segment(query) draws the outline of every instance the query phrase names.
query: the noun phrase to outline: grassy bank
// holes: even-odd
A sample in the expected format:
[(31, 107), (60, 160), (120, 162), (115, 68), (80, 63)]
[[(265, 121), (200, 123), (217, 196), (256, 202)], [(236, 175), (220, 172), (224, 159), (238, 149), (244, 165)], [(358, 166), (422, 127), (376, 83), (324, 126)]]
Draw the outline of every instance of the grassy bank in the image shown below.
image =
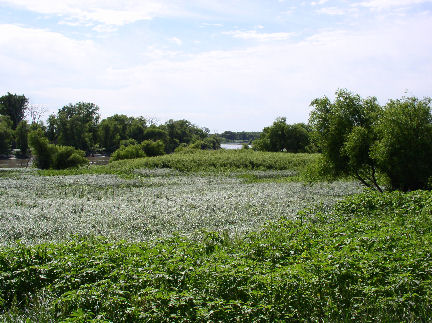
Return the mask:
[(65, 320), (89, 321), (93, 319), (117, 322), (150, 321), (323, 321), (327, 322), (348, 321), (429, 321), (432, 310), (432, 196), (431, 192), (393, 193), (379, 194), (367, 192), (339, 201), (332, 210), (317, 207), (300, 213), (296, 219), (284, 218), (271, 223), (254, 233), (235, 240), (224, 234), (207, 233), (196, 239), (177, 237), (144, 243), (115, 242), (102, 238), (74, 240), (64, 243), (2, 248), (0, 254), (0, 300), (4, 312), (0, 319), (13, 322), (28, 318), (32, 321)]

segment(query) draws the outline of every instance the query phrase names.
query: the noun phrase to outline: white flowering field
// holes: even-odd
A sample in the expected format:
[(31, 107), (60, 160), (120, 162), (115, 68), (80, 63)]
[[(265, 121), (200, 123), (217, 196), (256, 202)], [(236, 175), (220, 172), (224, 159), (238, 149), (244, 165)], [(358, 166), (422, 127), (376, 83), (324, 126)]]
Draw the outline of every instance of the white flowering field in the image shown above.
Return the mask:
[[(300, 209), (320, 203), (331, 205), (340, 197), (360, 191), (359, 185), (352, 182), (343, 182), (306, 184), (298, 182), (250, 182), (236, 175), (185, 174), (165, 169), (143, 169), (135, 171), (135, 175), (127, 179), (112, 175), (38, 176), (34, 171), (18, 170), (0, 170), (0, 245), (11, 245), (19, 241), (25, 244), (32, 244), (49, 241), (54, 242), (67, 240), (74, 236), (105, 236), (116, 240), (141, 241), (169, 236), (178, 233), (186, 235), (193, 235), (203, 230), (222, 231), (234, 236), (255, 230), (267, 221), (283, 217), (295, 216)], [(277, 171), (250, 171), (257, 178), (270, 178), (277, 177)], [(282, 176), (290, 175), (285, 171), (280, 171)]]

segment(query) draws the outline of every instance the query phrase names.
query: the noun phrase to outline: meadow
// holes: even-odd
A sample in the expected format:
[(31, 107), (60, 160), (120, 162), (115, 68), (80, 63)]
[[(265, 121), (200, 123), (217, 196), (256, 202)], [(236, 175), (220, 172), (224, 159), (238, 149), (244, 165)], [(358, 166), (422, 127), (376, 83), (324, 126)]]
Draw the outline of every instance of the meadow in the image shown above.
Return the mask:
[(151, 158), (113, 162), (108, 165), (61, 171), (28, 169), (0, 169), (0, 322), (55, 322), (59, 321), (94, 322), (152, 322), (175, 321), (189, 322), (272, 321), (429, 321), (432, 308), (432, 194), (426, 191), (377, 193), (363, 189), (357, 182), (346, 179), (335, 182), (304, 182), (308, 168), (317, 155), (222, 151), (176, 154)]

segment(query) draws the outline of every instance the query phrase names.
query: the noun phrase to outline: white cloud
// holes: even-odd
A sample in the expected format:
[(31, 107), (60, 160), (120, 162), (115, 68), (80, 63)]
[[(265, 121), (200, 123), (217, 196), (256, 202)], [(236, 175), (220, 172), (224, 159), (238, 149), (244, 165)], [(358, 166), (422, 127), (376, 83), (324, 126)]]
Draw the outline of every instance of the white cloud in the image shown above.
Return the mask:
[[(195, 54), (165, 51), (155, 47), (146, 48), (135, 54), (133, 64), (110, 44), (103, 47), (92, 41), (77, 41), (54, 32), (0, 24), (0, 69), (2, 73), (0, 80), (0, 92), (25, 93), (34, 104), (44, 104), (53, 112), (68, 102), (89, 101), (98, 104), (104, 117), (117, 113), (158, 117), (162, 121), (171, 118), (186, 118), (199, 125), (220, 130), (259, 130), (272, 123), (277, 116), (287, 116), (289, 122), (307, 121), (310, 100), (323, 95), (332, 95), (337, 88), (345, 87), (364, 96), (375, 95), (384, 103), (389, 98), (400, 97), (407, 88), (419, 96), (429, 95), (432, 84), (432, 63), (429, 56), (432, 51), (432, 40), (424, 36), (424, 30), (432, 30), (432, 22), (428, 16), (416, 16), (396, 22), (391, 20), (363, 26), (361, 31), (332, 31), (322, 32), (299, 42), (287, 36), (283, 42), (259, 42), (241, 50), (208, 51)], [(268, 39), (258, 32), (242, 32), (254, 39)]]
[(328, 0), (318, 0), (320, 1), (315, 1), (311, 2), (311, 5), (314, 6), (318, 5), (322, 5), (328, 2)]
[(344, 8), (336, 7), (323, 7), (325, 8), (321, 8), (316, 12), (329, 15), (343, 15), (347, 14), (347, 12)]
[(177, 46), (181, 46), (183, 44), (182, 40), (176, 37), (172, 37), (171, 39), (170, 37), (170, 41), (171, 41), (177, 45)]
[(366, 0), (368, 1), (363, 1), (358, 4), (361, 6), (368, 7), (368, 8), (381, 10), (382, 9), (386, 9), (400, 7), (407, 7), (420, 4), (427, 3), (432, 3), (432, 0)]
[(223, 32), (223, 34), (232, 36), (232, 37), (246, 40), (267, 41), (276, 41), (287, 40), (291, 38), (294, 34), (295, 33), (284, 32), (264, 33), (260, 33), (255, 30), (245, 31), (235, 30), (237, 31), (233, 31)]
[(0, 2), (42, 14), (63, 16), (67, 23), (90, 23), (119, 26), (142, 20), (147, 20), (159, 15), (167, 14), (171, 9), (160, 1), (155, 0), (137, 1), (132, 0), (128, 1), (102, 0), (63, 0), (59, 1), (45, 0), (40, 0), (36, 1), (30, 0), (0, 0)]

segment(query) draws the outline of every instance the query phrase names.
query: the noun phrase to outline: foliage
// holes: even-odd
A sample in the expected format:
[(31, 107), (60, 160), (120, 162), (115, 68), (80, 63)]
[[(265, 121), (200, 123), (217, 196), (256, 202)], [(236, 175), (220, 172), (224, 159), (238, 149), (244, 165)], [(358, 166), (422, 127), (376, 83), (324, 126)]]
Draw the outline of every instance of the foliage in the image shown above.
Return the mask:
[(167, 153), (173, 152), (179, 145), (184, 143), (188, 145), (198, 140), (204, 139), (208, 136), (209, 130), (207, 129), (202, 129), (194, 125), (187, 120), (177, 120), (175, 121), (171, 119), (164, 124), (163, 128), (168, 134), (168, 141), (165, 148)]
[(300, 173), (312, 162), (318, 158), (318, 154), (293, 154), (281, 153), (259, 152), (251, 150), (185, 150), (185, 151), (152, 158), (147, 158), (114, 162), (106, 166), (107, 171), (111, 171), (115, 170), (129, 173), (131, 170), (143, 168), (169, 168), (181, 171), (204, 171), (217, 172), (233, 170), (290, 170)]
[(345, 90), (339, 90), (333, 103), (326, 97), (314, 100), (311, 104), (315, 109), (310, 116), (310, 123), (313, 128), (315, 141), (323, 152), (324, 166), (336, 175), (351, 175), (357, 178), (365, 185), (381, 191), (377, 178), (380, 174), (386, 177), (390, 189), (394, 190), (399, 189), (405, 191), (427, 188), (429, 179), (432, 175), (432, 126), (431, 99), (404, 98), (400, 100), (390, 100), (384, 108), (380, 107), (375, 98), (364, 99)]
[(221, 148), (220, 143), (219, 137), (215, 136), (214, 134), (203, 139), (194, 141), (194, 142), (188, 145), (185, 143), (180, 144), (175, 150), (175, 152), (185, 152), (190, 151), (192, 152), (198, 150), (216, 150)]
[(42, 130), (38, 129), (38, 130), (30, 132), (28, 136), (29, 145), (30, 145), (32, 149), (32, 153), (34, 157), (34, 163), (37, 168), (44, 169), (49, 169), (52, 164), (52, 159), (55, 152), (54, 149), (54, 145), (50, 144), (48, 140), (44, 135)]
[(11, 150), (11, 146), (13, 137), (12, 123), (9, 117), (7, 116), (0, 116), (0, 155), (8, 156)]
[(379, 139), (373, 148), (372, 156), (376, 161), (380, 168), (387, 176), (390, 182), (390, 188), (394, 190), (397, 189), (405, 191), (420, 189), (426, 189), (428, 186), (428, 179), (432, 177), (432, 126), (431, 99), (427, 98), (422, 100), (412, 97), (399, 100), (390, 100), (384, 108), (383, 114), (377, 126), (377, 131), (379, 135)]
[(147, 156), (151, 157), (163, 155), (165, 154), (165, 146), (163, 142), (164, 141), (159, 140), (155, 141), (150, 140), (146, 140), (141, 143), (141, 147), (145, 154)]
[(41, 169), (64, 169), (88, 164), (88, 161), (85, 157), (85, 152), (75, 149), (74, 147), (57, 145), (50, 144), (48, 140), (41, 129), (29, 132), (29, 143), (32, 149), (32, 153), (34, 157), (35, 166)]
[(20, 150), (19, 157), (27, 157), (29, 152), (28, 138), (28, 134), (30, 129), (29, 126), (25, 120), (21, 121), (20, 122), (15, 130), (15, 134), (16, 148)]
[(301, 152), (306, 152), (306, 148), (309, 144), (309, 131), (306, 125), (299, 123), (300, 124), (288, 125), (286, 122), (286, 118), (278, 118), (271, 126), (264, 128), (262, 133), (259, 139), (253, 141), (253, 149), (261, 151), (268, 151), (277, 152), (284, 151), (296, 153)]
[(132, 159), (139, 158), (147, 156), (146, 155), (143, 150), (141, 145), (139, 144), (133, 144), (135, 145), (122, 146), (114, 152), (111, 156), (110, 161), (114, 161), (128, 159)]
[(30, 246), (20, 245), (0, 249), (0, 298), (5, 312), (3, 318), (10, 317), (26, 319), (26, 308), (40, 308), (39, 312), (55, 321), (63, 320), (78, 321), (102, 320), (120, 322), (165, 321), (312, 321), (332, 322), (353, 321), (369, 322), (374, 321), (429, 321), (432, 308), (432, 261), (430, 255), (432, 244), (432, 197), (430, 192), (394, 193), (379, 194), (369, 192), (347, 198), (329, 212), (311, 210), (299, 213), (298, 220), (283, 219), (270, 223), (261, 230), (240, 239), (233, 239), (223, 233), (203, 232), (200, 238), (195, 240), (179, 236), (147, 243), (131, 243), (100, 238), (77, 238), (69, 242)]
[(168, 141), (168, 135), (167, 131), (157, 127), (158, 126), (152, 125), (145, 129), (143, 136), (144, 140), (149, 140), (156, 141), (160, 140), (165, 143)]
[(48, 129), (50, 140), (60, 145), (71, 146), (84, 151), (88, 152), (92, 150), (97, 141), (97, 128), (100, 116), (99, 115), (99, 107), (93, 103), (77, 102), (79, 103), (66, 105), (58, 111), (57, 115), (51, 115), (48, 120)]
[(376, 138), (374, 127), (378, 119), (381, 112), (381, 108), (374, 97), (363, 99), (358, 95), (353, 94), (345, 90), (337, 90), (336, 97), (333, 103), (326, 97), (313, 100), (311, 104), (314, 108), (311, 113), (309, 122), (313, 129), (313, 138), (323, 154), (324, 165), (333, 175), (350, 175), (354, 176), (361, 181), (364, 185), (381, 190), (377, 182), (376, 173), (376, 162), (370, 157), (369, 152)]
[(0, 97), (0, 115), (9, 116), (12, 122), (12, 126), (13, 130), (15, 130), (20, 121), (24, 120), (25, 113), (28, 106), (28, 99), (23, 95), (12, 94), (8, 92), (7, 95)]

